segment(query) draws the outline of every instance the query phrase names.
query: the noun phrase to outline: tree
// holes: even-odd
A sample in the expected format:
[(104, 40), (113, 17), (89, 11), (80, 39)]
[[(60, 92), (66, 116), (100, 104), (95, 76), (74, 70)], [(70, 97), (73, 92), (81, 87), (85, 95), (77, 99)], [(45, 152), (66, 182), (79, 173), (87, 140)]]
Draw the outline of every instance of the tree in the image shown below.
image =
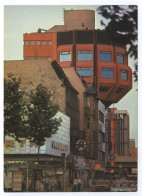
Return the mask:
[(23, 137), (24, 131), (24, 112), (25, 104), (23, 100), (23, 93), (20, 88), (21, 80), (19, 77), (18, 79), (11, 74), (8, 75), (8, 80), (4, 79), (4, 136), (6, 136), (7, 135), (12, 137), (16, 139), (15, 140), (19, 141), (19, 138)]
[(39, 155), (40, 146), (43, 146), (45, 143), (46, 139), (50, 137), (57, 132), (58, 128), (61, 124), (61, 118), (57, 119), (55, 116), (59, 109), (59, 105), (53, 103), (52, 100), (52, 94), (49, 90), (49, 89), (44, 86), (40, 84), (37, 87), (35, 92), (31, 92), (30, 100), (30, 104), (28, 106), (28, 116), (27, 125), (29, 132), (29, 137), (28, 137), (30, 140), (31, 141), (38, 145), (38, 153)]
[(133, 74), (135, 78), (135, 80), (136, 82), (138, 78), (137, 73), (138, 69), (137, 64), (137, 21), (137, 6), (135, 5), (125, 6), (111, 5), (107, 5), (105, 6), (101, 6), (97, 9), (98, 13), (102, 15), (108, 21), (107, 25), (103, 20), (101, 20), (101, 24), (105, 27), (105, 30), (109, 32), (111, 35), (113, 44), (119, 45), (126, 46), (128, 51), (128, 54), (136, 60), (135, 66), (135, 70)]

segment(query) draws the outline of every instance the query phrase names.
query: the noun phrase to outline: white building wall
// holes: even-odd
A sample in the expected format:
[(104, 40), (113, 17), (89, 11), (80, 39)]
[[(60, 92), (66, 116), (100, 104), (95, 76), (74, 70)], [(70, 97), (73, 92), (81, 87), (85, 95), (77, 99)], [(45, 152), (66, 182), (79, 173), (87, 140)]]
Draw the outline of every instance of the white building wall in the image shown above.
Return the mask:
[[(60, 112), (58, 112), (55, 117), (57, 118), (61, 117), (62, 118), (62, 122), (56, 134), (52, 135), (52, 137), (51, 138), (47, 138), (46, 142), (44, 146), (41, 146), (39, 154), (47, 154), (57, 156), (61, 156), (61, 153), (66, 153), (66, 155), (70, 154), (70, 118), (66, 115)], [(30, 145), (29, 139), (24, 141), (25, 142), (23, 146), (21, 147), (19, 143), (17, 142), (12, 138), (6, 135), (5, 140), (4, 153), (7, 154), (37, 154), (38, 152), (38, 146), (37, 148), (34, 144), (31, 148)], [(9, 140), (10, 141), (10, 145), (9, 148), (7, 144), (6, 144)], [(11, 145), (11, 140), (13, 144), (13, 146), (11, 146)], [(54, 146), (53, 144), (54, 142)]]

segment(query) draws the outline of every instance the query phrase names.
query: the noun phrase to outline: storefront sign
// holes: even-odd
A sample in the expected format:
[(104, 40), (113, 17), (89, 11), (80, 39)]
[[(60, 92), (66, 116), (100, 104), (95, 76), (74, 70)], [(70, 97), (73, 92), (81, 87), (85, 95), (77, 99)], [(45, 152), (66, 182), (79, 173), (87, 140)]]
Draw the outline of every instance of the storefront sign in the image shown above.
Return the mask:
[(13, 172), (13, 181), (12, 190), (15, 191), (21, 191), (22, 183), (22, 172), (18, 171), (20, 172)]
[(63, 151), (68, 151), (68, 145), (63, 144), (55, 141), (52, 141), (52, 148), (57, 149)]
[[(40, 147), (40, 154), (47, 154), (57, 156), (61, 156), (61, 153), (65, 151), (66, 155), (70, 154), (70, 118), (66, 115), (60, 112), (58, 112), (55, 117), (57, 118), (61, 118), (62, 120), (61, 126), (58, 129), (57, 133), (52, 135), (52, 137), (46, 139), (45, 145), (44, 145)], [(24, 138), (19, 139), (22, 141), (20, 143), (14, 140), (12, 137), (6, 136), (5, 139), (5, 144), (4, 153), (7, 154), (37, 154), (38, 152), (38, 146), (34, 143)]]
[(116, 118), (116, 114), (112, 113), (108, 113), (107, 115), (107, 119), (110, 120), (112, 120)]

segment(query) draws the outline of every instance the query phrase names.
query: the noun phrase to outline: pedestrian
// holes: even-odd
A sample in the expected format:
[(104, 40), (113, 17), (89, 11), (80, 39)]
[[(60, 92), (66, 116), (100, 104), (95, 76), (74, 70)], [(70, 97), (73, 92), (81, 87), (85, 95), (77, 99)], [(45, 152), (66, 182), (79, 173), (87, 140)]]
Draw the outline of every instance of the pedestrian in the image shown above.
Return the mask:
[(60, 192), (61, 188), (61, 183), (59, 179), (58, 180), (58, 189)]
[(57, 179), (55, 179), (54, 184), (54, 191), (56, 192), (58, 187), (58, 183)]
[(49, 190), (49, 179), (48, 174), (45, 180), (45, 192), (48, 192)]
[(25, 177), (22, 181), (22, 186), (21, 190), (22, 188), (22, 192), (26, 192), (26, 188), (27, 182)]
[(73, 191), (76, 192), (77, 192), (78, 179), (75, 178), (73, 182)]
[(78, 182), (78, 192), (82, 191), (81, 190), (81, 183), (82, 185), (81, 180), (79, 177)]
[(42, 179), (42, 182), (40, 184), (40, 192), (45, 192), (44, 181)]
[(37, 178), (36, 185), (36, 192), (40, 192), (40, 187), (41, 185), (40, 180), (41, 179)]

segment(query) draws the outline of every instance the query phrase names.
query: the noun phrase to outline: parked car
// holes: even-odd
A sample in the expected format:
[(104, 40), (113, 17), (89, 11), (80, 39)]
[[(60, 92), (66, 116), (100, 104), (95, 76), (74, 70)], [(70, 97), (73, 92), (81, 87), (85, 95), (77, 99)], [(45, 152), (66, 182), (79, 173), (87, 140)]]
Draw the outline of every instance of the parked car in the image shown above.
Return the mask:
[(91, 186), (91, 190), (97, 192), (106, 192), (110, 191), (110, 182), (105, 180), (96, 180), (92, 182)]
[(111, 188), (111, 192), (136, 192), (137, 190), (137, 185), (135, 181), (121, 180), (115, 180), (117, 181), (113, 181), (113, 184)]

